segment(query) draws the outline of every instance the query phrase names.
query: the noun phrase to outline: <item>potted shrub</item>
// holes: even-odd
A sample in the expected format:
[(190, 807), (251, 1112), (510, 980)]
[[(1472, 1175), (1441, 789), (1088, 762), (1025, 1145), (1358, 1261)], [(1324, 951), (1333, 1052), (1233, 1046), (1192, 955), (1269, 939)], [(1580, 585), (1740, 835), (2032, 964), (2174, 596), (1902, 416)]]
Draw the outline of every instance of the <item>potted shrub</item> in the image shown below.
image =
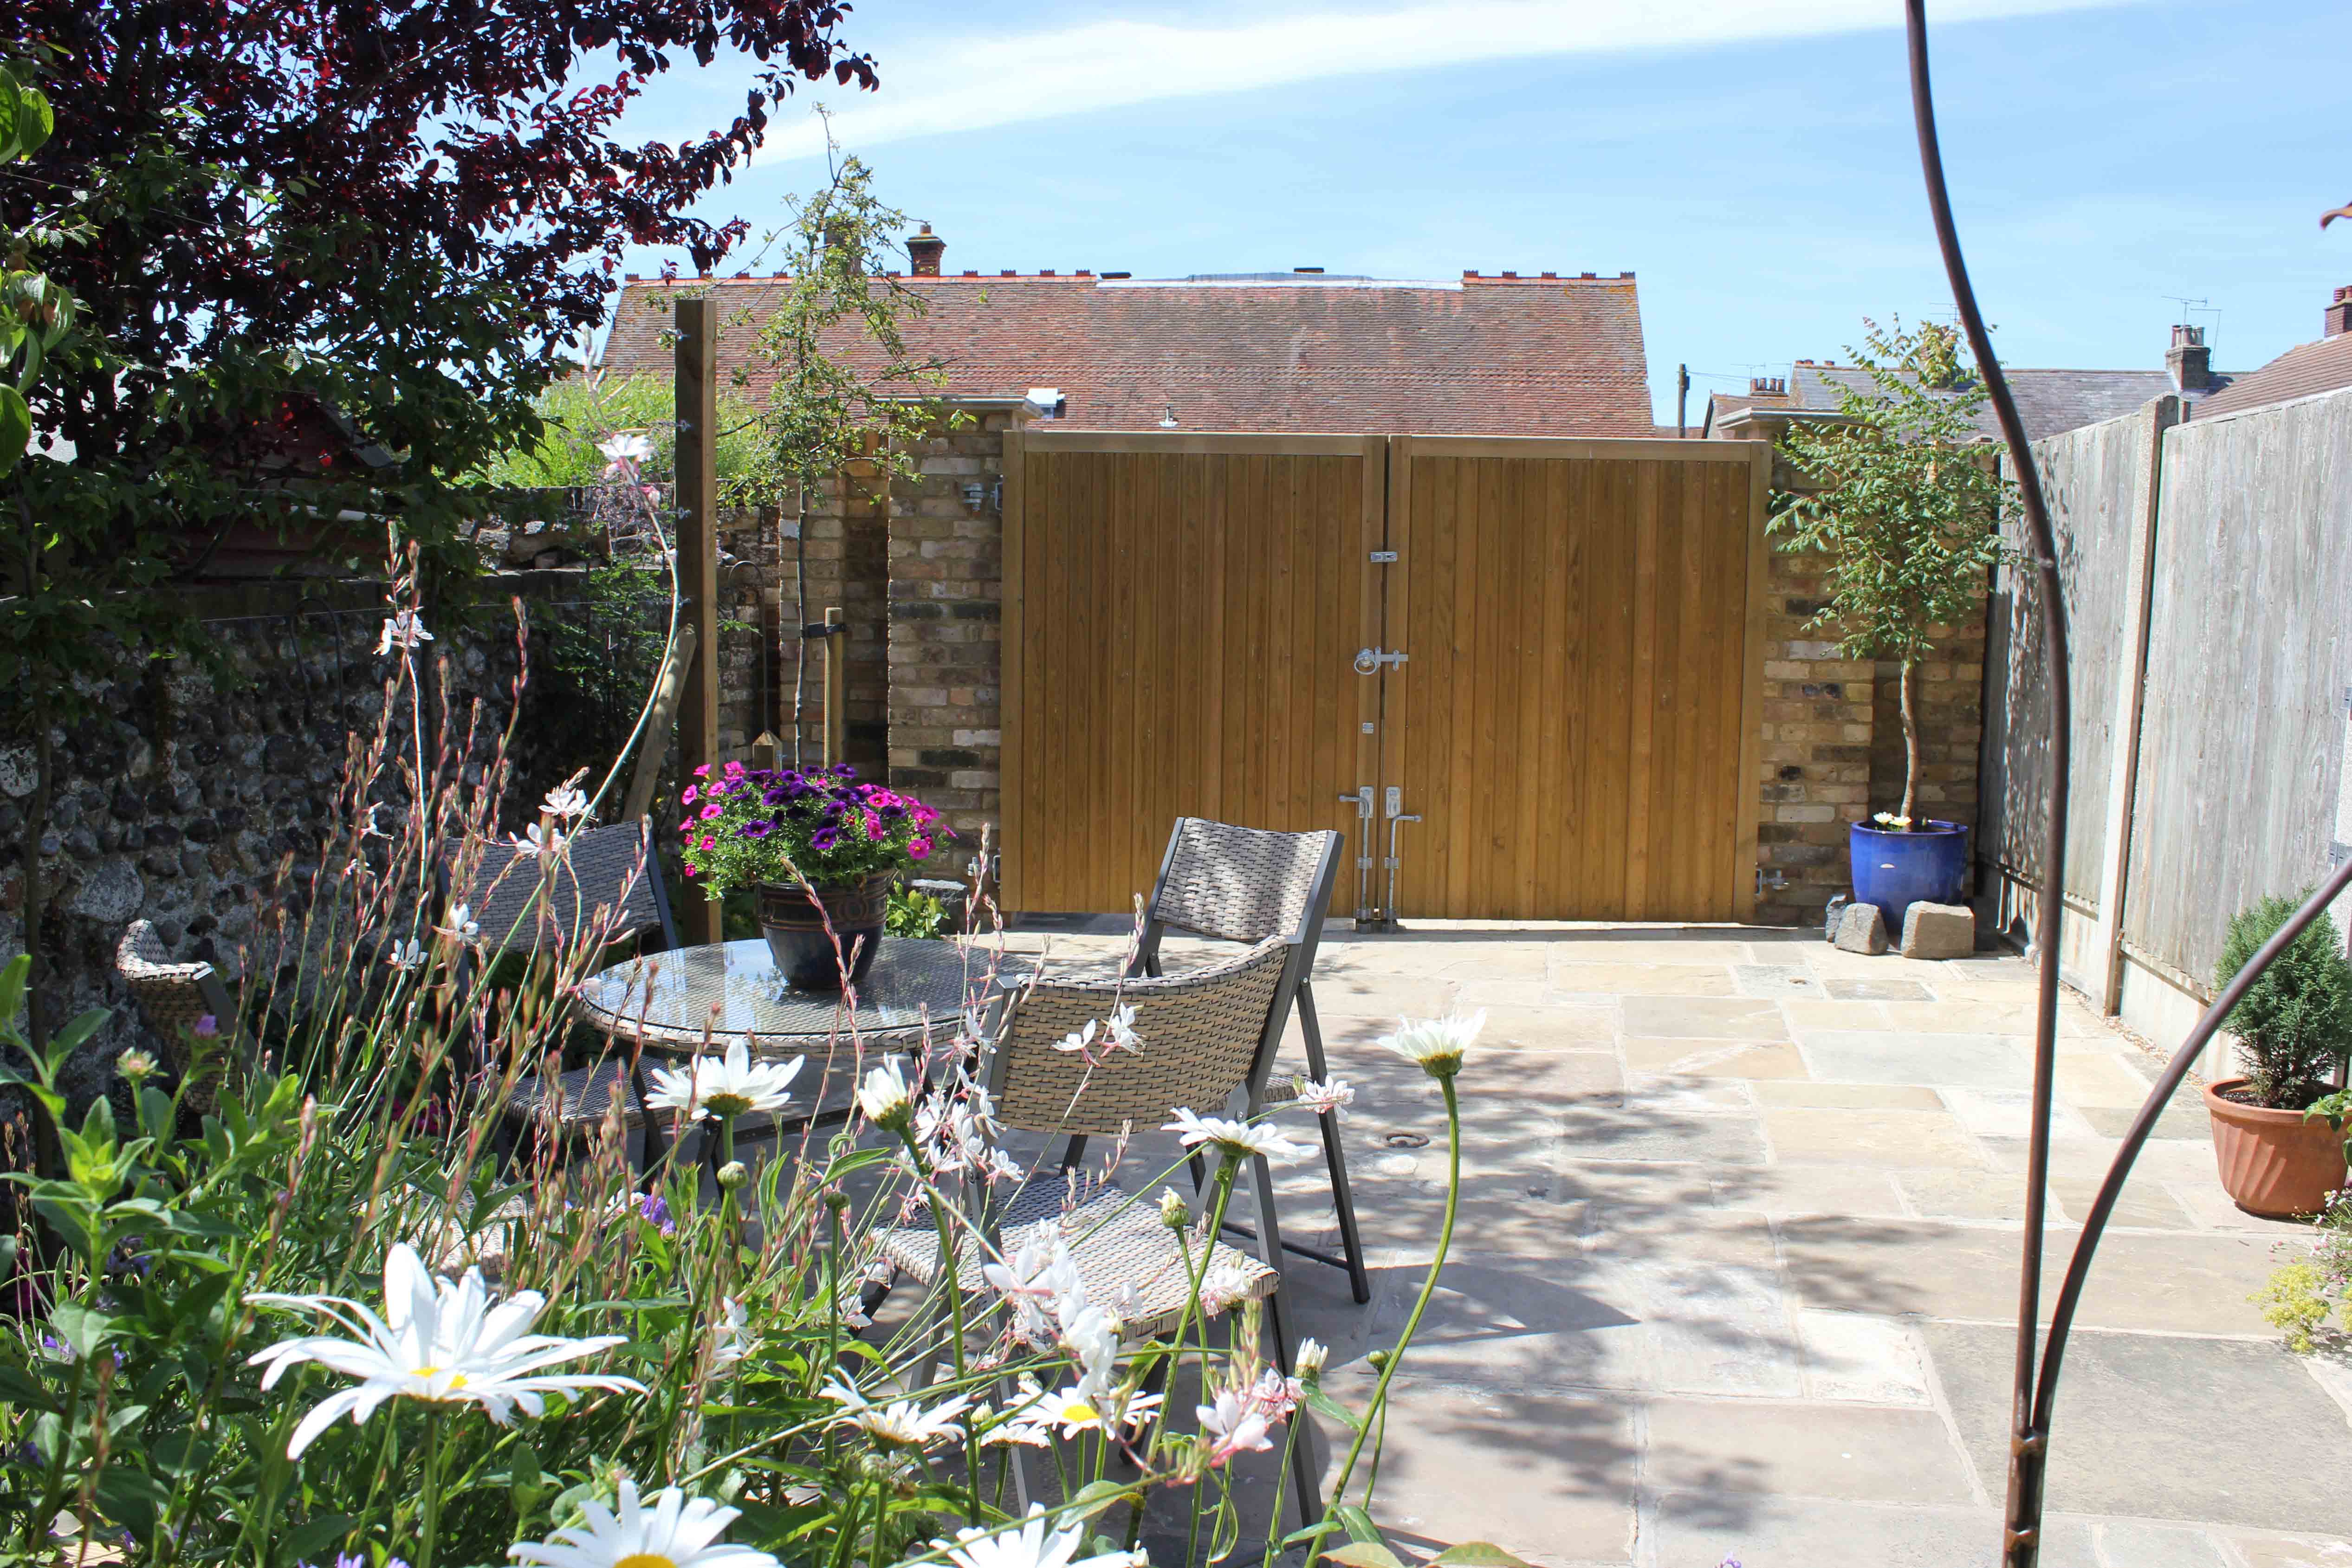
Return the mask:
[(940, 840), (952, 837), (934, 809), (877, 784), (856, 783), (854, 768), (754, 770), (729, 762), (714, 779), (707, 766), (681, 795), (684, 871), (714, 900), (737, 887), (754, 890), (761, 927), (778, 970), (793, 988), (839, 990), (845, 961), (853, 982), (863, 977), (872, 963), (887, 919), (890, 889), (903, 872), (929, 857)]
[(1897, 662), (1906, 758), (1905, 787), (1898, 807), (1849, 826), (1849, 848), (1855, 900), (1879, 906), (1890, 931), (1898, 931), (1913, 901), (1958, 902), (1969, 864), (1968, 827), (1920, 815), (1921, 756), (1915, 693), (1918, 667), (1948, 627), (1978, 616), (1989, 570), (2005, 555), (2000, 528), (2013, 505), (2014, 486), (1990, 464), (1974, 423), (1986, 396), (1960, 354), (1956, 330), (1928, 323), (1911, 332), (1865, 321), (1868, 351), (1846, 351), (1870, 386), (1845, 386), (1836, 416), (1794, 420), (1781, 447), (1800, 477), (1800, 488), (1780, 493), (1769, 526), (1787, 550), (1821, 556), (1823, 602), (1806, 628), (1832, 635), (1842, 658)]
[[(2324, 914), (2283, 952), (2233, 1009), (2224, 1026), (2237, 1036), (2244, 1076), (2215, 1082), (2205, 1090), (2221, 1181), (2239, 1206), (2258, 1215), (2282, 1217), (2319, 1213), (2345, 1182), (2347, 1168), (2341, 1097), (2330, 1095), (2352, 1039), (2352, 971), (2333, 920)], [(2225, 986), (2294, 911), (2299, 898), (2265, 898), (2233, 918), (2215, 973), (2216, 987)]]

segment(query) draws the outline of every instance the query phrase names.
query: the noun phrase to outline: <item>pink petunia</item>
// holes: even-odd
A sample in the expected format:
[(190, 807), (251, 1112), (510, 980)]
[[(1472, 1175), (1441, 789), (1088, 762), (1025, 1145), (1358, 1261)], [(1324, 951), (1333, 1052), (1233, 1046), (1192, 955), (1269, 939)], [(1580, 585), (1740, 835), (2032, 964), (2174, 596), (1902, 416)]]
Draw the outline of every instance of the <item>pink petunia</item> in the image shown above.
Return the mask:
[(690, 805), (698, 797), (699, 792), (698, 786), (690, 785), (686, 788), (681, 796), (681, 803)]
[(683, 835), (692, 835), (696, 829), (696, 823), (694, 819), (690, 818), (680, 823), (677, 829)]
[(919, 824), (928, 825), (938, 820), (940, 816), (938, 811), (926, 805), (916, 804), (910, 806), (910, 814)]
[(707, 777), (709, 772), (709, 764), (702, 764), (692, 770), (694, 774), (698, 777)]
[(699, 842), (697, 848), (701, 852), (708, 852), (712, 849), (715, 842), (712, 837), (706, 836)]
[(684, 866), (684, 873), (688, 879), (697, 875), (697, 869), (690, 863)]
[(931, 851), (932, 847), (929, 839), (922, 837), (917, 837), (909, 841), (908, 848), (911, 857), (919, 860), (927, 858)]
[(699, 815), (701, 819), (707, 821), (720, 816), (723, 813), (723, 808), (715, 802), (705, 805)]
[(746, 771), (744, 765), (739, 761), (730, 761), (724, 764), (724, 775), (730, 779), (741, 777)]

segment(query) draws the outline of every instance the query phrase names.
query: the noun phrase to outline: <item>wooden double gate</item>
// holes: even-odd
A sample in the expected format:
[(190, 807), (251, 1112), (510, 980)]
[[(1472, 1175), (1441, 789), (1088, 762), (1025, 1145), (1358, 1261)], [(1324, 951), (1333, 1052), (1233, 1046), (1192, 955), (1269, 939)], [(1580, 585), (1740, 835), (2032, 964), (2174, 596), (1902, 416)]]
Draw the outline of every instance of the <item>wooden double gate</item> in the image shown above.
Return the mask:
[(1124, 912), (1150, 886), (1172, 819), (1185, 814), (1272, 828), (1347, 830), (1360, 874), (1341, 878), (1334, 912), (1376, 918), (1729, 920), (1753, 916), (1759, 792), (1765, 499), (1770, 448), (1763, 443), (1415, 437), (1157, 435), (1031, 429), (1007, 434), (1004, 500), (1002, 898), (1011, 910)]

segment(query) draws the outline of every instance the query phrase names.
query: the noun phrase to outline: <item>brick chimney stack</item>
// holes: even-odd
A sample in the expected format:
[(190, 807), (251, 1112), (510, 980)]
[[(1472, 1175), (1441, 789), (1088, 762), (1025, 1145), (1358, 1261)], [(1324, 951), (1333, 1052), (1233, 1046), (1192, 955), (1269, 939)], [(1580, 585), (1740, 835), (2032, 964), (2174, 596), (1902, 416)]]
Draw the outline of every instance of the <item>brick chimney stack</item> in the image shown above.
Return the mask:
[(2331, 300), (2324, 313), (2324, 336), (2330, 337), (2352, 331), (2352, 286), (2336, 288)]
[(945, 240), (933, 235), (929, 223), (924, 221), (918, 235), (909, 238), (907, 243), (909, 255), (912, 275), (921, 277), (941, 276), (941, 260), (945, 247)]
[(2206, 389), (2210, 382), (2210, 348), (2205, 344), (2203, 327), (2177, 323), (2171, 330), (2171, 345), (2166, 355), (2167, 368), (2177, 389), (2184, 391)]

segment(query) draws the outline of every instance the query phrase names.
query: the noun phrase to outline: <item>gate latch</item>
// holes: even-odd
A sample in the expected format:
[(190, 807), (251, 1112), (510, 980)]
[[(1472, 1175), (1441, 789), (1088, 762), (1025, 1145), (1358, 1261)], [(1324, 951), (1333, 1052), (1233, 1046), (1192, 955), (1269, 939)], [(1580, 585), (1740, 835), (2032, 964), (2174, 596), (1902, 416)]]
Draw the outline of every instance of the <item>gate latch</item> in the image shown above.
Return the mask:
[(1353, 668), (1360, 674), (1370, 675), (1377, 673), (1383, 665), (1401, 665), (1407, 661), (1409, 655), (1400, 651), (1384, 651), (1377, 648), (1366, 647), (1359, 651), (1353, 661)]
[(1388, 564), (1396, 563), (1399, 558), (1399, 552), (1391, 550), (1376, 550), (1369, 552), (1369, 559), (1374, 564)]

